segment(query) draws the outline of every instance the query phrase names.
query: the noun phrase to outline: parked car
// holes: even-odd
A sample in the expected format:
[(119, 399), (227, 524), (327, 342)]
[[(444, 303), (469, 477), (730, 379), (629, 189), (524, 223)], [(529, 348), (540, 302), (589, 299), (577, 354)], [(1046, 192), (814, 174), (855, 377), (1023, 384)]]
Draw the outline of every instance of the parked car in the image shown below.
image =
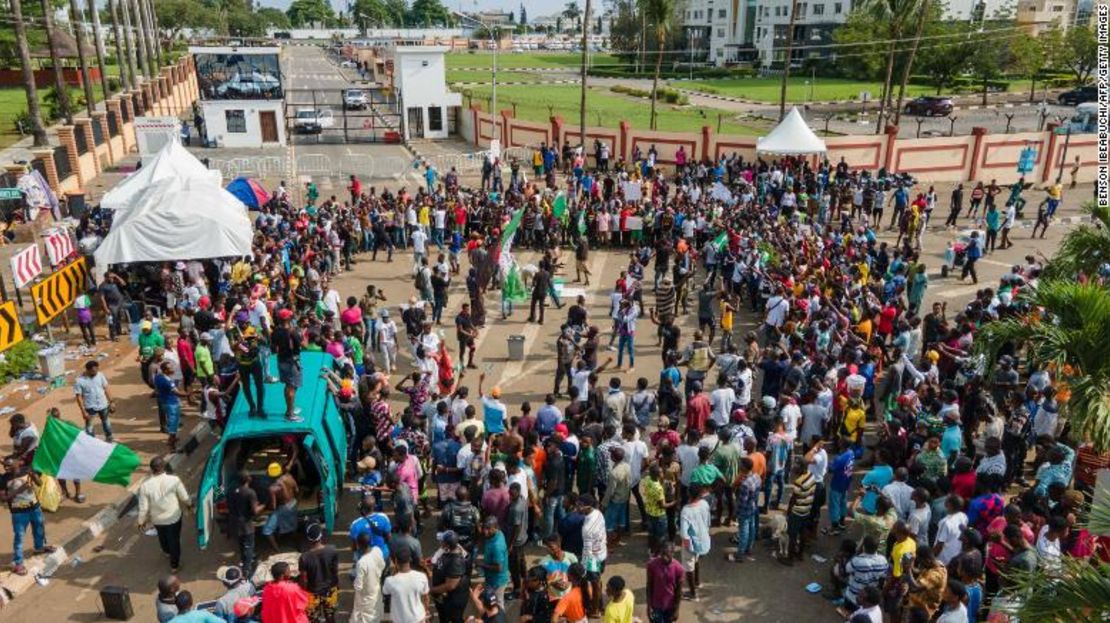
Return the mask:
[(352, 60), (343, 60), (340, 64), (341, 67), (348, 68), (358, 68), (358, 63)]
[(924, 96), (913, 99), (905, 104), (904, 111), (905, 114), (925, 116), (947, 116), (953, 111), (954, 107), (952, 100), (945, 97)]
[(298, 108), (294, 121), (294, 128), (295, 132), (308, 134), (319, 133), (324, 129), (334, 127), (334, 115), (330, 109)]
[(1074, 134), (1079, 133), (1088, 133), (1097, 131), (1098, 117), (1098, 102), (1083, 102), (1076, 106), (1075, 113), (1066, 123), (1056, 131), (1070, 132)]
[(360, 89), (349, 89), (344, 92), (344, 104), (347, 110), (367, 110), (369, 103), (366, 93)]
[(1057, 104), (1073, 106), (1084, 103), (1096, 101), (1098, 96), (1097, 86), (1093, 85), (1079, 87), (1062, 93), (1057, 98)]

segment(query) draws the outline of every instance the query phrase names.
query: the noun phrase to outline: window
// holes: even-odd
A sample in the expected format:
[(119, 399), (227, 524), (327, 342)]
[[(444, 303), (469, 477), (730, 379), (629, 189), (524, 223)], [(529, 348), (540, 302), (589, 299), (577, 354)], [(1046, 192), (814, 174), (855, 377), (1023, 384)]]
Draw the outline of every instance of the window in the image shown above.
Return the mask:
[(820, 16), (824, 14), (825, 5), (821, 4), (815, 4), (812, 8), (812, 14), (815, 16)]
[(728, 12), (724, 9), (719, 9), (718, 12), (718, 18), (725, 18), (727, 13)]
[(1053, 8), (1053, 12), (1062, 12), (1064, 7), (1061, 5), (1054, 5)]
[(443, 116), (441, 107), (431, 107), (428, 109), (429, 117), (429, 131), (438, 132), (443, 130)]
[(227, 110), (225, 114), (227, 130), (230, 133), (246, 133), (247, 131), (246, 127), (245, 112), (242, 110)]
[(843, 7), (842, 3), (838, 2), (834, 4), (834, 14), (838, 15), (842, 13), (843, 9)]
[(725, 36), (725, 29), (723, 28), (718, 28), (717, 31), (717, 37), (722, 38)]

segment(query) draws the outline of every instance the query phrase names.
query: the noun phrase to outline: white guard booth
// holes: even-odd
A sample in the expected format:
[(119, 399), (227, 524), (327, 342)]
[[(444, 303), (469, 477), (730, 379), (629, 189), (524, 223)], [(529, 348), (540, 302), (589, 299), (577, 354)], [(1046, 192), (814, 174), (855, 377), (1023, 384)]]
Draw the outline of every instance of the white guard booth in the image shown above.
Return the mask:
[(818, 155), (824, 155), (827, 151), (826, 144), (808, 125), (797, 108), (793, 107), (783, 120), (766, 136), (758, 139), (756, 148), (757, 154), (763, 154), (787, 156)]

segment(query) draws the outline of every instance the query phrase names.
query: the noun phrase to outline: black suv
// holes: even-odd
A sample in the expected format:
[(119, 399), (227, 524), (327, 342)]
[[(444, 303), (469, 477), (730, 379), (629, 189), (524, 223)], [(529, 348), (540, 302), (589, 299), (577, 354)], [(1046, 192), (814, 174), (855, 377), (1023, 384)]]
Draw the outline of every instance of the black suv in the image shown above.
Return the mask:
[(1058, 104), (1063, 105), (1075, 106), (1081, 103), (1096, 101), (1098, 96), (1097, 86), (1092, 85), (1077, 88), (1061, 93), (1057, 99)]

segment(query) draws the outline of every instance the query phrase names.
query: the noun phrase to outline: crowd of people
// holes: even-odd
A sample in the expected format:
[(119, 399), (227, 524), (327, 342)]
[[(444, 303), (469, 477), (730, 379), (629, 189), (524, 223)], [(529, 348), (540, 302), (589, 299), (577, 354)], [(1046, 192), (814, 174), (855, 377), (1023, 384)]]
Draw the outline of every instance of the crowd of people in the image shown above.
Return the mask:
[[(907, 176), (806, 159), (697, 161), (682, 152), (676, 166), (658, 167), (654, 148), (627, 163), (543, 145), (532, 154), (532, 178), (513, 160), (507, 183), (494, 159), (483, 166), (481, 188), (463, 187), (456, 172), (425, 167), (427, 186), (413, 191), (366, 188), (352, 175), (347, 196), (322, 199), (313, 183), (305, 185), (303, 207), (283, 183), (257, 219), (253, 258), (111, 270), (96, 292), (115, 340), (128, 317), (138, 344), (139, 375), (154, 391), (169, 450), (176, 451), (184, 402), (221, 431), (240, 392), (250, 417), (301, 419), (294, 397), (302, 383), (299, 353), (322, 350), (335, 360), (325, 379), (348, 425), (347, 480), (364, 488), (348, 538), (329, 536), (319, 523), (297, 524), (292, 462), (268, 465), (268, 495), (259, 496), (245, 472), (227, 492), (229, 531), (239, 545), (240, 564), (220, 572), (227, 589), (211, 613), (195, 610), (193, 597), (172, 574), (158, 582), (158, 621), (336, 621), (339, 587), (353, 586), (352, 622), (379, 621), (385, 610), (398, 623), (506, 620), (631, 623), (636, 602), (629, 579), (606, 570), (616, 552), (643, 547), (647, 620), (670, 623), (703, 594), (701, 566), (712, 555), (734, 564), (739, 574), (759, 557), (772, 556), (783, 565), (827, 565), (826, 595), (845, 620), (973, 622), (1015, 597), (1015, 572), (1057, 568), (1065, 558), (1107, 560), (1107, 544), (1080, 527), (1096, 469), (1109, 461), (1069, 436), (1062, 413), (1068, 394), (1055, 369), (1029, 368), (1020, 344), (1006, 344), (994, 361), (977, 354), (977, 337), (984, 324), (1024, 312), (1021, 291), (1036, 287), (1042, 266), (1032, 256), (958, 309), (927, 301), (929, 274), (920, 254), (924, 231), (942, 199)], [(474, 359), (491, 299), (508, 318), (515, 302), (530, 301), (528, 321), (544, 324), (546, 307), (567, 308), (554, 344), (552, 390), (511, 405)], [(158, 457), (140, 491), (140, 524), (155, 527), (174, 574), (181, 564), (180, 517), (192, 499)], [(398, 307), (373, 285), (343, 297), (333, 281), (357, 261), (400, 262), (413, 280), (413, 295)], [(948, 226), (983, 211), (1008, 246), (1023, 183), (1005, 201), (1006, 223), (998, 218), (999, 186), (971, 191), (971, 214), (963, 216), (963, 188), (952, 192)], [(595, 317), (586, 296), (560, 300), (556, 274), (595, 290), (603, 287), (590, 259), (601, 251), (623, 262), (603, 317)], [(256, 588), (255, 519), (263, 517), (271, 555), (282, 547), (275, 538), (299, 530), (308, 544), (294, 567), (278, 561)], [(94, 363), (75, 390), (90, 435), (97, 421), (109, 439), (112, 402)], [(27, 464), (35, 438), (19, 415), (9, 465)], [(973, 235), (964, 256), (964, 276), (978, 283), (975, 261), (993, 249)], [(14, 523), (29, 488), (15, 477), (7, 487)], [(646, 348), (660, 357), (658, 377), (634, 374)], [(265, 384), (285, 387), (283, 405), (264, 404)], [(821, 540), (836, 553), (826, 564), (806, 558)], [(1043, 207), (1046, 227), (1062, 191), (1050, 185)], [(341, 551), (350, 549), (354, 562), (349, 579), (339, 572)], [(425, 553), (419, 537), (433, 532), (436, 548)], [(883, 226), (899, 231), (894, 243), (879, 239)], [(755, 329), (741, 332), (741, 316), (755, 319)], [(455, 341), (438, 329), (454, 322)], [(509, 286), (519, 272), (524, 289)]]

